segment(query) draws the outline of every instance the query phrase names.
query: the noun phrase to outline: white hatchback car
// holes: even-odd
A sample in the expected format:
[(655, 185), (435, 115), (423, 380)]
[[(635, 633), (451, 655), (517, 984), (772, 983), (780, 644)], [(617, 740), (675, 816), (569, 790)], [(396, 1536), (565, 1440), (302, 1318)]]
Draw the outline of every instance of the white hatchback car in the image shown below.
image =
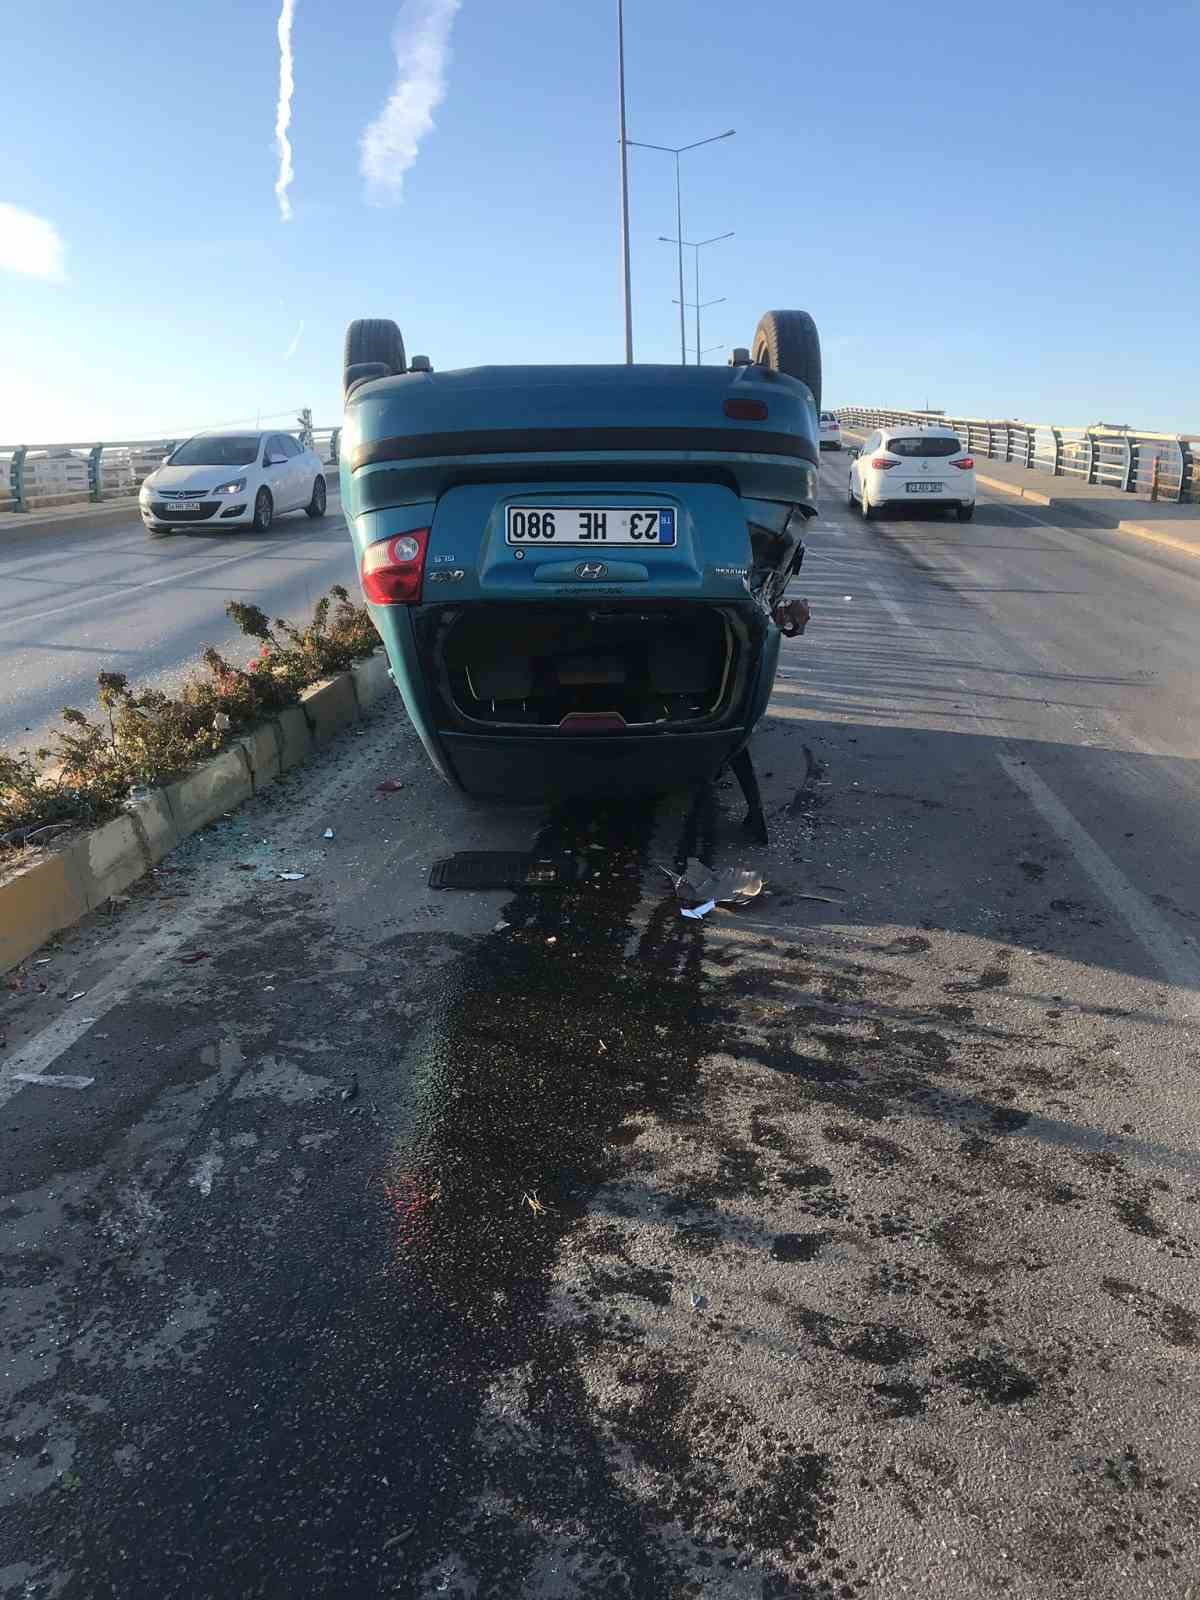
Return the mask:
[(959, 521), (966, 522), (974, 516), (976, 499), (975, 461), (962, 446), (956, 434), (944, 427), (897, 426), (873, 432), (853, 461), (849, 475), (848, 500), (852, 507), (857, 503), (868, 520), (881, 511), (902, 506), (925, 505), (954, 510)]
[(180, 444), (160, 467), (146, 477), (139, 492), (139, 507), (147, 531), (162, 534), (177, 526), (252, 526), (259, 534), (268, 531), (276, 515), (303, 509), (313, 519), (325, 515), (327, 494), (324, 466), (315, 452), (302, 446), (292, 434), (257, 432), (203, 432)]
[(830, 449), (841, 450), (842, 446), (840, 421), (834, 413), (827, 411), (821, 411), (819, 418), (819, 446), (823, 449)]

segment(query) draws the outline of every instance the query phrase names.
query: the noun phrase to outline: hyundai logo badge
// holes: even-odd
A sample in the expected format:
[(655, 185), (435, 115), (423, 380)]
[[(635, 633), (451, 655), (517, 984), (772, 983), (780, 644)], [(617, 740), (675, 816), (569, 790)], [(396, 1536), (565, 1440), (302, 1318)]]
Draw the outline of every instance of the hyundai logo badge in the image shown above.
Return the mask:
[(575, 572), (578, 578), (595, 580), (605, 578), (608, 573), (608, 568), (604, 563), (596, 562), (584, 562), (576, 565)]

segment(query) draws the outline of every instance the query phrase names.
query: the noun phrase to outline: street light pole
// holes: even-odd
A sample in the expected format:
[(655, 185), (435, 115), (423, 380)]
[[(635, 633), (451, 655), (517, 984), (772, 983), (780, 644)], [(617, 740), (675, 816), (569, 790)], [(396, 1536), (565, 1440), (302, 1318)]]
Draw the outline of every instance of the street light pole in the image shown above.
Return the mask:
[(669, 147), (622, 138), (622, 144), (673, 154), (675, 161), (676, 208), (677, 220), (679, 301), (681, 306), (680, 318), (681, 364), (686, 365), (686, 329), (684, 309), (683, 255), (680, 156), (689, 151), (733, 136), (736, 130), (730, 129), (721, 134), (697, 141), (681, 147)]
[[(695, 302), (697, 339), (699, 340), (700, 332), (700, 312), (719, 304), (726, 303), (726, 297), (720, 297), (704, 303)], [(698, 341), (696, 348), (700, 353), (700, 345)], [(694, 304), (688, 301), (686, 304), (690, 307)], [(700, 364), (699, 356), (696, 365)]]
[(680, 325), (681, 365), (687, 366), (685, 323), (683, 303), (684, 297), (682, 228), (681, 201), (680, 152), (676, 150), (675, 156), (676, 199), (678, 248), (678, 279), (680, 306)]
[[(727, 239), (734, 236), (734, 231), (725, 234), (694, 242), (683, 239), (681, 233), (673, 239), (660, 235), (660, 242), (678, 243), (680, 251), (680, 272), (682, 281), (682, 249), (684, 245), (695, 250), (695, 285), (696, 335), (697, 365), (700, 365), (700, 312), (702, 308), (700, 297), (700, 250), (707, 245)], [(681, 281), (680, 304), (684, 304)], [(714, 301), (707, 304), (715, 304), (720, 302)]]
[(629, 226), (629, 214), (624, 57), (623, 0), (617, 0), (618, 40), (619, 139), (620, 145), (621, 221), (624, 312), (625, 363), (633, 364), (633, 347)]

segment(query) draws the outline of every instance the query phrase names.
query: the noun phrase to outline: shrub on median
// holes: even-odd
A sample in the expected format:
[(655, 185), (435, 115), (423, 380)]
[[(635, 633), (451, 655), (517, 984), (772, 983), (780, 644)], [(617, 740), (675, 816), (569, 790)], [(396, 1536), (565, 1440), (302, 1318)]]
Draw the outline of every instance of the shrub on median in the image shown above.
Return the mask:
[(232, 600), (225, 611), (261, 648), (245, 668), (233, 665), (211, 646), (202, 653), (203, 671), (189, 678), (176, 694), (147, 688), (136, 694), (122, 673), (101, 672), (97, 679), (102, 718), (95, 721), (74, 708), (65, 708), (50, 747), (13, 756), (0, 751), (0, 854), (38, 842), (37, 831), (70, 822), (87, 827), (117, 815), (132, 786), (159, 784), (179, 776), (260, 720), (297, 701), (303, 689), (370, 656), (380, 640), (365, 606), (355, 605), (339, 585), (319, 601), (308, 624), (300, 629), (281, 618), (271, 622), (259, 607)]

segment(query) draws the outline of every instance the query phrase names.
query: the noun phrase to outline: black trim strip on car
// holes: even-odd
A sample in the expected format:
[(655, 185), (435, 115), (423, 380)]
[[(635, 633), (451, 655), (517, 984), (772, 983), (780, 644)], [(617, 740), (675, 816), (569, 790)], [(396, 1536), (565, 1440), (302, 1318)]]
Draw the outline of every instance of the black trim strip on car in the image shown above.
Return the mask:
[(688, 451), (765, 454), (804, 459), (819, 468), (819, 448), (809, 439), (794, 434), (741, 428), (666, 427), (638, 428), (624, 426), (460, 431), (395, 436), (359, 445), (352, 454), (352, 470), (370, 465), (430, 457), (505, 454), (568, 453), (590, 451), (614, 451), (639, 455), (659, 451), (675, 453)]

